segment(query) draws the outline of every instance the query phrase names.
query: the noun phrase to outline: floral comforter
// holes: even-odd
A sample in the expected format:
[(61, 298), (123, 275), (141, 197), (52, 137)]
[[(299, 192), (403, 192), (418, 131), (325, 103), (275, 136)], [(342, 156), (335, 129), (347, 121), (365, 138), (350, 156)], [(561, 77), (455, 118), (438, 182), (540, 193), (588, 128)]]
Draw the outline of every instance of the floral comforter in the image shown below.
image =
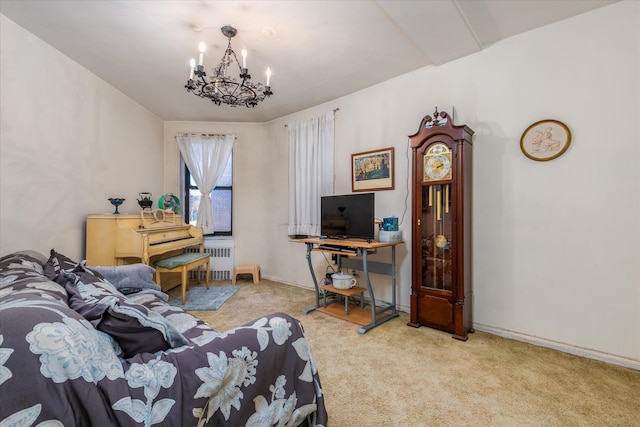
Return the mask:
[[(103, 277), (94, 276), (80, 265), (67, 265), (53, 255), (48, 260), (25, 253), (17, 253), (0, 258), (0, 426), (222, 426), (326, 426), (327, 418), (319, 376), (300, 322), (284, 313), (274, 313), (227, 332), (217, 332), (198, 319), (149, 293), (130, 297), (121, 296)], [(124, 349), (131, 343), (130, 324), (137, 344), (159, 340), (161, 347), (126, 355)], [(93, 304), (83, 310), (77, 308), (85, 303)]]

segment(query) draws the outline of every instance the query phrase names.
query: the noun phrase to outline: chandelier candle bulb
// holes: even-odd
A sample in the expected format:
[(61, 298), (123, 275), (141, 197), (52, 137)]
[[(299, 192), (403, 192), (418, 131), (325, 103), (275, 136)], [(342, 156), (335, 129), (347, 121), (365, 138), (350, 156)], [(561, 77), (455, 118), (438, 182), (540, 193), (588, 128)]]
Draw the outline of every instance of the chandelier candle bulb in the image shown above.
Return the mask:
[(190, 77), (188, 77), (192, 80), (194, 76), (194, 70), (196, 65), (195, 60), (193, 57), (190, 61)]
[(266, 82), (266, 86), (269, 87), (270, 85), (271, 70), (269, 66), (266, 71), (267, 80)]
[(199, 45), (199, 49), (200, 53), (199, 58), (199, 65), (202, 66), (203, 64), (203, 57), (204, 53), (206, 50), (206, 46), (204, 42), (201, 42)]
[(242, 68), (246, 69), (247, 68), (246, 63), (247, 52), (246, 49), (242, 49), (241, 53), (242, 57)]

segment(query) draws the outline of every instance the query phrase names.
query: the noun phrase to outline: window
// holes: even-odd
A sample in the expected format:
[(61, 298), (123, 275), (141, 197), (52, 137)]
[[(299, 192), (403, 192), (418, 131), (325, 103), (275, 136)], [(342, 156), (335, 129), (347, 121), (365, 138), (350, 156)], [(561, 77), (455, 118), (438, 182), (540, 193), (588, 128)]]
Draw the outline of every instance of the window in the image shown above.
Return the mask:
[[(232, 197), (233, 155), (231, 155), (228, 161), (224, 172), (211, 194), (211, 198), (213, 210), (213, 215), (215, 227), (215, 235), (232, 235)], [(185, 219), (192, 225), (196, 225), (197, 217), (197, 212), (200, 202), (201, 194), (192, 178), (187, 166), (184, 165), (185, 177), (184, 181), (185, 185), (183, 200), (185, 201), (184, 205)]]

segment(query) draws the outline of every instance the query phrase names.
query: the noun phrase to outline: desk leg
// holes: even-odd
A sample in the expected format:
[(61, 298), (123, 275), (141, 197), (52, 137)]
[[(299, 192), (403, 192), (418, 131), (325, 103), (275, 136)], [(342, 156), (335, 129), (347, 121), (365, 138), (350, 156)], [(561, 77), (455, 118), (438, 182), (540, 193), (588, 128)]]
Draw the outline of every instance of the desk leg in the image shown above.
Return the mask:
[[(371, 310), (371, 323), (367, 326), (371, 325), (371, 327), (375, 326), (376, 316), (376, 302), (373, 290), (371, 284), (368, 270), (367, 255), (367, 250), (363, 250), (363, 269), (368, 291), (370, 296)], [(366, 333), (366, 326), (360, 329), (360, 333)]]
[[(303, 314), (307, 314), (312, 311), (320, 307), (320, 291), (316, 276), (313, 267), (311, 256), (313, 245), (312, 243), (306, 243), (307, 248), (307, 252), (306, 256), (311, 276), (314, 284), (315, 292), (315, 306), (310, 307), (303, 310)], [(326, 306), (326, 295), (324, 301)]]
[(397, 306), (396, 297), (397, 299), (396, 291), (397, 287), (396, 286), (396, 246), (391, 246), (392, 254), (391, 272), (392, 282), (392, 314), (394, 318), (398, 316), (397, 310)]
[[(370, 282), (367, 261), (367, 251), (363, 251), (363, 269), (366, 280), (369, 295), (370, 293), (372, 318), (370, 323), (360, 328), (358, 332), (362, 334), (366, 333), (369, 330), (381, 324), (398, 316), (396, 308), (396, 285), (395, 262), (395, 246), (391, 246), (392, 254), (391, 272), (392, 294), (392, 305), (378, 310), (375, 301), (375, 297)], [(378, 319), (377, 315), (388, 311), (392, 312)]]

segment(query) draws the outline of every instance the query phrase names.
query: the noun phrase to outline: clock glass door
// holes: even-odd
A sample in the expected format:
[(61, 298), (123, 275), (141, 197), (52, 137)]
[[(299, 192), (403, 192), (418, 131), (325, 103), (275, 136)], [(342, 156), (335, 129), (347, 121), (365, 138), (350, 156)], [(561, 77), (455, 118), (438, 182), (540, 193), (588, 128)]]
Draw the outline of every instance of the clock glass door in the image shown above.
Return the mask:
[(453, 283), (452, 270), (453, 252), (451, 246), (453, 212), (451, 208), (451, 184), (422, 185), (422, 210), (421, 215), (422, 245), (422, 287), (451, 292)]

